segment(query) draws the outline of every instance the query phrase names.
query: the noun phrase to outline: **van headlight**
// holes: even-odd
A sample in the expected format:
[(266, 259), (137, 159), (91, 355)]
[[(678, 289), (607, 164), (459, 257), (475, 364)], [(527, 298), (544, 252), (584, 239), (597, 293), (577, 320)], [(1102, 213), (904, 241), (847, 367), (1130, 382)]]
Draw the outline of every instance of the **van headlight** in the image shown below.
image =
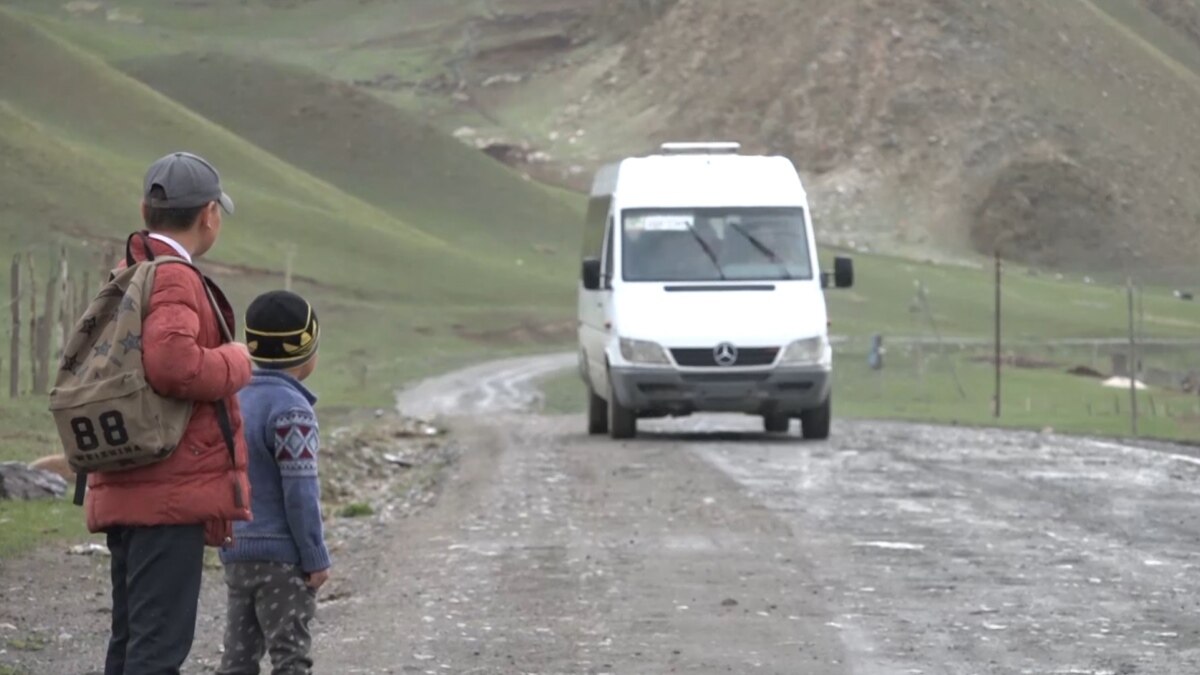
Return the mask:
[(826, 354), (829, 344), (825, 336), (814, 337), (795, 341), (785, 349), (781, 362), (785, 365), (812, 365), (820, 363), (826, 358)]
[(620, 338), (620, 349), (622, 357), (630, 363), (643, 364), (654, 364), (669, 365), (670, 362), (663, 347), (654, 342), (624, 338)]

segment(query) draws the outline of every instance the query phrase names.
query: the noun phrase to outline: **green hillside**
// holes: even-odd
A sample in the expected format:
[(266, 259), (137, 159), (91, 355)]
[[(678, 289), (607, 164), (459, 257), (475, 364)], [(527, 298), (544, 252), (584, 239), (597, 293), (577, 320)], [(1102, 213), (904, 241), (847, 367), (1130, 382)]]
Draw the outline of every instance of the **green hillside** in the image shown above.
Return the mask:
[[(150, 159), (182, 146), (201, 154), (222, 168), (225, 181), (241, 207), (220, 252), (225, 262), (275, 268), (283, 261), (280, 245), (297, 244), (310, 273), (333, 285), (409, 300), (495, 300), (498, 287), (512, 290), (512, 298), (540, 297), (546, 278), (518, 268), (515, 261), (458, 246), (432, 232), (420, 229), (387, 209), (343, 191), (319, 177), (303, 171), (78, 50), (4, 13), (0, 18), (0, 62), (21, 64), (20, 68), (0, 68), (0, 89), (4, 95), (9, 128), (28, 145), (28, 152), (43, 151), (41, 165), (61, 171), (20, 172), (11, 186), (10, 217), (35, 213), (42, 222), (75, 224), (96, 232), (114, 234), (128, 229), (137, 198), (141, 172)], [(441, 172), (440, 158), (432, 153), (426, 159), (430, 172)], [(424, 215), (431, 220), (441, 215), (428, 204)], [(397, 283), (397, 269), (406, 271), (403, 283)]]
[[(455, 245), (510, 251), (514, 257), (529, 257), (533, 245), (560, 253), (577, 239), (578, 212), (560, 196), (525, 182), (519, 175), (495, 162), (481, 160), (481, 154), (446, 136), (400, 110), (353, 87), (298, 69), (219, 54), (143, 58), (119, 64), (128, 72), (159, 91), (294, 165), (361, 199), (381, 207)], [(528, 261), (538, 267), (563, 272), (574, 256), (558, 255), (546, 262), (544, 253)]]
[[(0, 261), (27, 250), (37, 254), (40, 275), (48, 269), (50, 245), (66, 244), (82, 264), (89, 248), (118, 241), (137, 225), (141, 174), (153, 158), (182, 147), (206, 156), (218, 166), (238, 206), (210, 263), (242, 307), (257, 291), (281, 285), (287, 249), (294, 246), (299, 289), (315, 297), (330, 328), (326, 349), (331, 357), (318, 377), (332, 403), (381, 403), (397, 382), (487, 351), (523, 348), (520, 337), (504, 338), (509, 328), (558, 322), (570, 312), (572, 253), (565, 251), (579, 216), (579, 204), (534, 184), (394, 110), (346, 92), (343, 87), (297, 71), (227, 59), (178, 57), (179, 77), (204, 84), (198, 88), (214, 105), (189, 108), (10, 10), (0, 13), (0, 118)], [(168, 71), (130, 65), (149, 81)], [(237, 95), (219, 85), (222, 78), (239, 83)], [(0, 293), (8, 297), (8, 274), (2, 274)], [(470, 335), (501, 335), (485, 344)], [(303, 109), (300, 121), (288, 113)]]

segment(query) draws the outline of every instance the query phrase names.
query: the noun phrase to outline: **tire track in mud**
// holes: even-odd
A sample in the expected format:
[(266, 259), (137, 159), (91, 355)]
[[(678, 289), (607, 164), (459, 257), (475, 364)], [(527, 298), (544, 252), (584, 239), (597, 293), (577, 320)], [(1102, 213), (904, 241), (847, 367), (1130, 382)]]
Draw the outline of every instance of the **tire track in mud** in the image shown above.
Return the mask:
[(536, 385), (539, 379), (570, 368), (576, 364), (576, 355), (569, 353), (545, 356), (525, 357), (481, 364), (424, 381), (397, 394), (397, 407), (406, 415), (420, 417), (461, 417), (475, 414), (531, 411), (542, 396)]

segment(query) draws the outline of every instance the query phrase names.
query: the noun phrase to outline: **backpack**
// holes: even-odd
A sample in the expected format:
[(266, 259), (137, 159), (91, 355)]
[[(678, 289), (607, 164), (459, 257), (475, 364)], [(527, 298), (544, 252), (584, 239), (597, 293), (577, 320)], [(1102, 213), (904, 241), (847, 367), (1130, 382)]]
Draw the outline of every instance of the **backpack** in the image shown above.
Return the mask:
[[(152, 291), (156, 272), (162, 265), (181, 264), (192, 268), (200, 276), (219, 323), (224, 343), (233, 338), (207, 280), (199, 270), (181, 257), (154, 257), (146, 234), (135, 234), (126, 242), (126, 269), (114, 271), (103, 289), (94, 297), (67, 340), (55, 385), (50, 394), (50, 408), (56, 423), (66, 460), (77, 475), (75, 503), (82, 505), (87, 473), (124, 471), (157, 463), (170, 458), (183, 436), (193, 413), (194, 402), (160, 396), (147, 382), (142, 359), (142, 324)], [(236, 451), (232, 429), (224, 400), (216, 404), (218, 421), (232, 460)], [(134, 236), (141, 238), (147, 254), (147, 260), (137, 263), (131, 254)]]

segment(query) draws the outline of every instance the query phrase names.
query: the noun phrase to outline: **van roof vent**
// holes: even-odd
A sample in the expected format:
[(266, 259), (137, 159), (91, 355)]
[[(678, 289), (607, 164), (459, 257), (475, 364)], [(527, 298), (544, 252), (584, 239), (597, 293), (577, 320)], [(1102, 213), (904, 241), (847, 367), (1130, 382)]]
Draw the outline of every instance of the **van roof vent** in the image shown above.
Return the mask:
[(661, 152), (666, 155), (686, 155), (690, 154), (701, 155), (724, 154), (738, 154), (742, 144), (735, 142), (673, 142), (661, 144)]

